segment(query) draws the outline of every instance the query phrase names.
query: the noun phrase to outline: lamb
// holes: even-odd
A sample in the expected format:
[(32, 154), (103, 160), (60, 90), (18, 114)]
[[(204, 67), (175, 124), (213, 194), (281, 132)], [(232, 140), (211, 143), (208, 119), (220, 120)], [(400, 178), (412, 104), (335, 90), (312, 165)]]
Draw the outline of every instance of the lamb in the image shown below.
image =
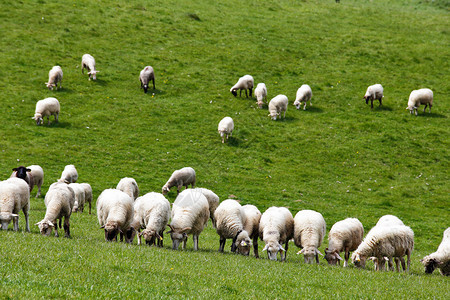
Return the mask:
[(225, 137), (226, 137), (227, 142), (230, 135), (230, 137), (232, 136), (232, 132), (234, 129), (234, 123), (232, 118), (230, 117), (225, 117), (219, 122), (218, 127), (218, 131), (222, 139), (222, 143), (224, 143)]
[(155, 91), (155, 77), (153, 68), (150, 66), (146, 66), (140, 73), (139, 79), (141, 83), (141, 88), (143, 88), (145, 93), (147, 93), (148, 87), (149, 82), (152, 81), (153, 83), (153, 88)]
[(445, 276), (450, 276), (450, 227), (444, 231), (443, 238), (436, 252), (430, 254), (424, 257), (421, 261), (425, 268), (425, 273), (431, 274), (437, 268), (439, 268), (440, 273)]
[(137, 183), (134, 178), (125, 177), (120, 180), (116, 188), (117, 189), (122, 191), (129, 195), (133, 200), (134, 202), (139, 195), (139, 189)]
[(47, 83), (45, 83), (49, 90), (53, 90), (53, 88), (57, 89), (57, 85), (59, 81), (60, 86), (59, 87), (60, 90), (62, 88), (61, 84), (62, 82), (63, 74), (62, 70), (60, 66), (54, 66), (49, 72), (49, 79)]
[(258, 83), (257, 87), (255, 89), (255, 95), (257, 99), (257, 103), (259, 108), (261, 109), (264, 102), (263, 100), (266, 100), (267, 96), (267, 89), (265, 84), (263, 83)]
[(78, 174), (76, 169), (74, 165), (66, 165), (59, 180), (63, 182), (66, 181), (69, 183), (74, 183), (76, 182), (78, 178)]
[(371, 103), (371, 109), (373, 109), (373, 101), (375, 100), (379, 100), (380, 106), (382, 106), (382, 98), (384, 97), (383, 92), (383, 88), (381, 84), (376, 84), (368, 87), (366, 92), (363, 98), (365, 99), (367, 105), (370, 99)]
[(246, 75), (244, 76), (239, 78), (238, 82), (230, 89), (230, 91), (236, 98), (237, 94), (237, 90), (239, 90), (241, 95), (242, 90), (245, 90), (246, 96), (248, 99), (247, 89), (249, 92), (251, 98), (252, 96), (252, 92), (254, 85), (254, 81), (252, 76), (250, 75)]
[(334, 265), (342, 259), (339, 255), (340, 252), (345, 251), (345, 256), (344, 267), (348, 267), (348, 260), (350, 256), (350, 251), (356, 250), (359, 245), (363, 240), (364, 230), (362, 223), (358, 219), (354, 218), (347, 218), (347, 219), (337, 222), (333, 225), (329, 232), (328, 237), (329, 243), (328, 248), (325, 249), (325, 255), (324, 257), (330, 265)]
[(2, 230), (7, 230), (9, 224), (13, 219), (13, 225), (14, 231), (18, 231), (19, 227), (18, 220), (19, 216), (18, 214), (21, 209), (24, 214), (26, 222), (26, 231), (30, 233), (29, 220), (30, 196), (29, 186), (24, 180), (14, 177), (0, 182), (0, 219)]
[(93, 196), (92, 187), (87, 183), (80, 183), (80, 185), (84, 188), (85, 196), (85, 203), (89, 202), (89, 214), (91, 214), (91, 207)]
[(46, 213), (43, 220), (35, 224), (39, 227), (41, 235), (50, 236), (54, 227), (55, 231), (55, 236), (58, 237), (58, 220), (60, 229), (63, 216), (64, 218), (64, 225), (65, 237), (70, 238), (70, 218), (75, 202), (75, 194), (73, 188), (66, 184), (61, 182), (56, 182), (51, 185), (45, 197), (44, 202), (46, 206)]
[(35, 114), (32, 118), (36, 121), (36, 125), (41, 125), (43, 122), (43, 118), (47, 116), (48, 125), (50, 125), (50, 117), (51, 115), (55, 116), (55, 122), (59, 122), (58, 121), (60, 110), (60, 104), (59, 102), (56, 98), (50, 97), (42, 100), (40, 100), (36, 103)]
[(318, 249), (322, 243), (326, 232), (326, 224), (324, 219), (322, 215), (318, 212), (311, 210), (303, 210), (298, 212), (295, 216), (294, 221), (295, 225), (294, 230), (294, 244), (298, 247), (303, 249), (296, 254), (303, 254), (305, 263), (312, 264), (313, 262), (313, 258), (315, 257), (317, 265), (319, 262), (318, 254), (323, 255)]
[(309, 85), (305, 84), (303, 84), (297, 91), (296, 96), (296, 100), (295, 100), (293, 105), (296, 106), (297, 109), (299, 109), (303, 101), (304, 103), (303, 111), (304, 110), (306, 110), (306, 105), (309, 100), (310, 104), (311, 107), (312, 103), (311, 101), (312, 95), (312, 91)]
[(423, 88), (421, 89), (412, 91), (409, 97), (407, 109), (412, 114), (414, 110), (416, 117), (417, 115), (417, 108), (422, 104), (426, 105), (425, 106), (423, 111), (424, 113), (428, 104), (429, 106), (429, 111), (431, 114), (431, 108), (433, 104), (433, 91), (427, 88)]
[(176, 186), (177, 188), (177, 196), (180, 192), (180, 190), (184, 185), (187, 190), (188, 185), (191, 184), (192, 188), (195, 186), (196, 178), (195, 170), (193, 168), (189, 167), (184, 167), (184, 168), (174, 171), (167, 182), (166, 183), (162, 188), (162, 194), (165, 195), (169, 192), (172, 187)]
[(97, 215), (100, 226), (105, 232), (105, 241), (117, 241), (117, 234), (120, 234), (121, 241), (123, 240), (123, 236), (125, 233), (125, 243), (132, 243), (131, 235), (132, 231), (131, 224), (133, 220), (134, 209), (133, 207), (134, 203), (131, 197), (122, 191), (115, 189), (105, 189), (100, 195), (97, 200)]
[[(259, 227), (259, 238), (265, 242), (265, 246), (262, 251), (267, 251), (268, 257), (271, 260), (277, 260), (277, 253), (280, 252), (281, 261), (285, 261), (288, 248), (288, 242), (294, 235), (294, 220), (290, 211), (284, 207), (270, 207), (261, 216)], [(285, 244), (285, 248), (281, 247), (284, 242)]]
[[(256, 206), (252, 205), (243, 205), (242, 208), (244, 212), (245, 217), (244, 220), (244, 229), (249, 235), (250, 239), (252, 239), (253, 243), (254, 254), (256, 258), (259, 258), (258, 249), (259, 226), (261, 217), (261, 213)], [(250, 248), (250, 243), (249, 246)]]
[[(407, 255), (407, 271), (409, 271), (410, 263), (410, 257), (414, 247), (414, 233), (408, 226), (400, 225), (394, 225), (390, 226), (376, 226), (372, 228), (366, 236), (362, 243), (358, 246), (357, 250), (352, 253), (352, 262), (358, 267), (364, 268), (366, 260), (370, 257), (374, 256), (378, 262), (382, 262), (386, 259), (390, 260), (394, 257), (402, 257)], [(405, 272), (405, 266), (403, 262), (402, 267)]]
[(95, 61), (94, 57), (89, 54), (84, 54), (82, 57), (81, 67), (83, 75), (85, 67), (88, 71), (89, 79), (90, 81), (92, 77), (93, 80), (96, 80), (96, 75), (99, 71), (98, 72), (95, 68)]
[(209, 208), (207, 198), (201, 193), (194, 189), (186, 189), (178, 195), (173, 205), (171, 215), (172, 221), (169, 226), (171, 230), (167, 233), (170, 233), (172, 241), (172, 246), (173, 250), (177, 250), (181, 242), (183, 242), (183, 249), (185, 249), (188, 236), (188, 234), (193, 234), (194, 250), (198, 250), (198, 242), (199, 236), (207, 224), (209, 217)]
[(75, 195), (75, 200), (74, 204), (72, 208), (72, 212), (79, 212), (77, 211), (83, 212), (84, 208), (85, 200), (85, 189), (81, 184), (77, 183), (70, 183), (69, 186), (74, 191)]
[(269, 111), (269, 115), (268, 115), (272, 120), (276, 120), (278, 115), (281, 120), (281, 113), (284, 113), (282, 118), (285, 118), (285, 116), (288, 104), (288, 98), (284, 95), (278, 95), (272, 99), (269, 103), (268, 109)]
[(210, 216), (212, 223), (213, 227), (216, 228), (216, 221), (214, 215), (216, 209), (219, 205), (220, 200), (218, 196), (212, 191), (208, 189), (204, 188), (196, 188), (196, 190), (200, 191), (206, 198), (208, 202), (210, 214)]

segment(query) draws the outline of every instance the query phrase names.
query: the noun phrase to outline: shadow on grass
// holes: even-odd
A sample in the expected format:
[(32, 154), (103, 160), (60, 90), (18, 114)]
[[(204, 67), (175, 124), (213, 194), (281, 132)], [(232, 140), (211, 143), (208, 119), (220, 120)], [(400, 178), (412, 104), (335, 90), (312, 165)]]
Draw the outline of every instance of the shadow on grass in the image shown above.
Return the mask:
[(418, 117), (422, 117), (439, 118), (447, 118), (447, 116), (445, 116), (445, 115), (432, 112), (431, 113), (425, 112), (427, 113), (423, 113), (423, 111), (420, 113), (418, 113)]
[(70, 128), (72, 127), (71, 123), (65, 122), (60, 122), (54, 123), (56, 122), (51, 122), (51, 124), (49, 125), (45, 125), (45, 127), (52, 128)]
[(224, 144), (227, 144), (234, 147), (238, 147), (242, 145), (242, 141), (239, 139), (232, 136), (228, 138), (228, 142), (226, 139)]
[[(94, 81), (95, 80), (91, 80), (92, 84), (96, 84), (102, 86), (107, 86), (108, 84), (108, 82), (104, 80), (100, 79), (97, 79)], [(87, 80), (88, 82), (90, 81), (88, 80)]]
[(147, 93), (144, 93), (144, 91), (141, 87), (140, 90), (144, 95), (147, 95), (151, 97), (153, 94), (156, 95), (162, 95), (166, 94), (166, 92), (158, 89), (153, 89), (149, 87), (149, 90), (148, 88)]
[(394, 110), (392, 108), (388, 106), (382, 105), (383, 106), (374, 107), (374, 111), (390, 111)]

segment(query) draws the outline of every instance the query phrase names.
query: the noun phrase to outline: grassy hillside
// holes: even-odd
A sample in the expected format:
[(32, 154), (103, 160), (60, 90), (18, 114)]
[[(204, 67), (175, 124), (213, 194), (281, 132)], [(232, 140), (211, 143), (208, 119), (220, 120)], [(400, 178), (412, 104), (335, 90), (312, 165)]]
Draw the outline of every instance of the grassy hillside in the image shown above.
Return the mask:
[[(71, 219), (73, 239), (41, 237), (34, 225), (31, 234), (22, 232), (24, 221), (20, 213), (21, 233), (0, 232), (1, 297), (108, 298), (168, 297), (233, 298), (245, 296), (255, 298), (319, 297), (358, 298), (446, 298), (450, 289), (449, 281), (438, 274), (426, 277), (419, 259), (436, 249), (449, 222), (449, 61), (449, 27), (448, 1), (331, 1), (113, 1), (4, 1), (0, 13), (0, 88), (2, 92), (0, 136), (0, 179), (7, 179), (12, 168), (21, 165), (40, 164), (45, 170), (44, 193), (59, 176), (66, 164), (76, 164), (80, 182), (90, 182), (96, 199), (103, 189), (114, 187), (122, 177), (129, 176), (137, 180), (142, 194), (160, 190), (175, 169), (190, 165), (197, 171), (197, 185), (211, 189), (223, 200), (233, 196), (244, 204), (254, 204), (262, 211), (271, 206), (287, 206), (293, 214), (302, 209), (313, 209), (322, 213), (327, 222), (327, 231), (337, 221), (347, 217), (359, 217), (367, 232), (384, 213), (397, 215), (416, 232), (411, 274), (375, 273), (371, 265), (365, 270), (328, 267), (323, 260), (319, 266), (305, 266), (292, 242), (288, 254), (288, 262), (283, 264), (226, 254), (217, 254), (218, 236), (210, 225), (200, 237), (200, 252), (194, 253), (190, 239), (187, 251), (170, 251), (170, 238), (166, 237), (164, 250), (105, 242), (94, 213), (74, 214)], [(251, 74), (256, 82), (266, 83), (269, 100), (278, 94), (287, 94), (290, 103), (285, 120), (270, 121), (266, 106), (260, 111), (254, 99), (234, 98), (228, 90), (244, 74)], [(60, 123), (37, 127), (32, 119), (36, 101), (46, 97), (57, 97), (61, 104)], [(432, 112), (412, 116), (405, 109), (411, 90), (426, 87), (435, 91)], [(385, 93), (382, 106), (371, 110), (362, 99), (367, 85), (382, 83)], [(305, 112), (292, 106), (296, 91), (305, 82), (313, 89), (312, 105)], [(139, 72), (147, 65), (153, 66), (156, 74), (156, 90), (147, 94), (140, 89)], [(221, 144), (216, 125), (225, 115), (234, 118), (235, 130), (229, 144)], [(87, 52), (95, 57), (98, 71), (97, 82), (90, 81), (80, 71), (81, 56)], [(48, 70), (59, 64), (64, 71), (63, 90), (48, 91), (44, 84), (48, 78)], [(46, 212), (42, 199), (32, 198), (30, 224), (40, 221)], [(171, 202), (177, 197), (174, 191), (168, 195)]]

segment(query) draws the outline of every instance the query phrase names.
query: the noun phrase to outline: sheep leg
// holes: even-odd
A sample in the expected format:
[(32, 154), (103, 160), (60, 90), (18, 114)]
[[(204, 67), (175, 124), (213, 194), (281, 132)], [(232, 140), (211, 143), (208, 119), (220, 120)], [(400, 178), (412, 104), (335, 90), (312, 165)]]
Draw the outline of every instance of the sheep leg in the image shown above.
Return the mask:
[(67, 217), (65, 217), (64, 225), (65, 237), (70, 238), (70, 219)]
[[(406, 256), (407, 254), (407, 270), (405, 271), (409, 272), (410, 266), (410, 255), (411, 255), (410, 251), (407, 251)], [(404, 266), (404, 260), (402, 256), (403, 264), (403, 268)]]
[(226, 241), (226, 239), (222, 237), (220, 237), (219, 244), (219, 252), (223, 252), (222, 253), (224, 252), (224, 248)]
[(41, 195), (41, 185), (38, 186), (38, 191), (36, 195), (36, 199), (37, 198)]
[(248, 98), (248, 93), (246, 88), (245, 90), (246, 98)]
[(382, 106), (382, 99), (380, 97), (379, 101), (380, 105), (378, 106)]
[(252, 97), (252, 94), (253, 92), (251, 87), (249, 90), (250, 97)]
[(348, 267), (348, 262), (350, 254), (351, 253), (347, 250), (346, 249), (345, 254), (344, 267)]
[(241, 94), (242, 90), (240, 88), (240, 96), (241, 98)]
[(153, 84), (153, 88), (155, 91), (155, 79), (154, 78), (152, 80)]
[(373, 109), (373, 99), (371, 99), (371, 109)]
[(124, 242), (123, 241), (124, 236), (122, 232), (120, 232), (120, 242)]
[(24, 214), (26, 222), (26, 231), (29, 232), (30, 232), (29, 221), (29, 205), (27, 204), (22, 210)]
[(194, 246), (194, 250), (198, 250), (198, 240), (199, 236), (197, 235), (193, 235)]
[(55, 116), (55, 122), (58, 122), (59, 118), (59, 113), (57, 112)]
[(426, 103), (423, 110), (424, 114), (426, 112), (427, 104)]
[[(406, 271), (406, 267), (404, 258), (402, 257), (399, 258), (399, 259), (401, 263), (403, 271)], [(397, 271), (399, 272), (399, 270), (397, 267)], [(408, 270), (409, 272), (409, 269)]]
[(286, 259), (288, 248), (288, 244), (289, 240), (286, 240), (285, 247), (284, 257), (283, 261), (286, 261)]
[(306, 100), (303, 108), (303, 110), (306, 110), (307, 101), (306, 103)]
[(50, 116), (47, 116), (48, 124), (49, 126), (50, 124)]
[(162, 230), (159, 234), (161, 238), (158, 240), (158, 247), (163, 247), (163, 241), (164, 235)]
[(89, 214), (91, 214), (91, 201), (89, 201)]
[(183, 245), (182, 249), (185, 250), (186, 249), (187, 239), (187, 238), (183, 241)]
[(253, 245), (255, 258), (259, 258), (258, 249), (258, 238), (257, 236), (253, 238)]

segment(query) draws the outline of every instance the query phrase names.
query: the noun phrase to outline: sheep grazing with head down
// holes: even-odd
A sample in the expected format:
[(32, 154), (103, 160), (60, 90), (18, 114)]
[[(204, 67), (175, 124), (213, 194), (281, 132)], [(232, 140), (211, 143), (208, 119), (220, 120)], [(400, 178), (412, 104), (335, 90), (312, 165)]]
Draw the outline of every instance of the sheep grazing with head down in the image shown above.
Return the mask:
[(420, 105), (423, 104), (425, 105), (423, 112), (425, 113), (425, 111), (428, 104), (429, 108), (429, 112), (431, 113), (431, 108), (433, 104), (433, 91), (427, 88), (423, 88), (418, 90), (413, 90), (409, 96), (408, 105), (406, 109), (410, 111), (411, 114), (415, 113), (416, 117), (417, 115), (417, 110)]
[(43, 118), (47, 116), (48, 125), (50, 125), (50, 117), (52, 114), (55, 118), (55, 122), (58, 122), (60, 110), (60, 104), (59, 102), (56, 98), (50, 97), (42, 100), (40, 100), (36, 103), (35, 114), (32, 118), (36, 121), (36, 125), (41, 125), (43, 122)]
[(214, 215), (215, 211), (219, 205), (220, 200), (218, 196), (212, 191), (208, 189), (204, 188), (196, 188), (196, 190), (200, 191), (206, 198), (208, 202), (210, 214), (210, 216), (212, 223), (213, 227), (216, 228), (216, 221)]
[(49, 90), (53, 90), (53, 88), (57, 89), (57, 85), (59, 81), (60, 86), (59, 87), (60, 90), (62, 88), (61, 84), (62, 82), (63, 74), (62, 70), (60, 66), (54, 66), (49, 72), (49, 79), (47, 83), (45, 83)]
[(137, 199), (139, 196), (139, 189), (136, 180), (132, 178), (126, 177), (120, 180), (116, 188), (117, 189), (122, 191), (129, 195), (133, 200), (133, 201)]
[(421, 261), (425, 268), (425, 273), (430, 274), (437, 268), (439, 268), (440, 273), (445, 276), (450, 276), (450, 227), (444, 231), (443, 238), (436, 252), (430, 254), (424, 257)]
[(319, 260), (318, 255), (322, 255), (318, 249), (322, 243), (326, 232), (326, 224), (324, 219), (322, 215), (318, 212), (311, 210), (303, 210), (298, 212), (295, 216), (294, 221), (294, 242), (296, 246), (303, 249), (296, 254), (303, 254), (305, 263), (312, 264), (315, 258), (317, 264), (319, 264)]
[(18, 220), (19, 216), (18, 214), (21, 209), (24, 214), (26, 222), (26, 231), (30, 232), (29, 221), (30, 195), (29, 186), (24, 180), (14, 177), (0, 182), (0, 219), (2, 230), (7, 230), (9, 224), (13, 219), (13, 227), (15, 232), (19, 230)]
[(96, 80), (96, 75), (99, 71), (96, 70), (95, 65), (95, 61), (94, 57), (89, 54), (84, 54), (82, 57), (82, 64), (81, 62), (82, 69), (81, 67), (83, 75), (85, 67), (88, 71), (89, 79), (90, 81), (92, 77), (93, 80)]
[(263, 83), (258, 83), (257, 87), (255, 89), (255, 95), (257, 99), (257, 103), (259, 108), (261, 109), (264, 103), (264, 99), (265, 101), (267, 97), (267, 89), (265, 84)]
[(310, 104), (311, 107), (312, 103), (311, 101), (312, 95), (312, 91), (309, 85), (305, 84), (303, 84), (297, 91), (296, 95), (296, 99), (293, 104), (298, 110), (303, 102), (304, 102), (304, 105), (303, 110), (306, 110), (306, 105), (309, 100)]
[(276, 120), (278, 116), (281, 120), (281, 115), (283, 112), (283, 118), (285, 118), (286, 110), (287, 112), (288, 102), (288, 98), (284, 95), (278, 95), (275, 97), (270, 101), (268, 106), (269, 114), (268, 116), (271, 117), (272, 120)]
[(250, 75), (246, 75), (244, 76), (239, 78), (238, 82), (230, 89), (230, 91), (236, 98), (237, 94), (237, 90), (239, 90), (241, 95), (242, 90), (245, 90), (246, 97), (248, 98), (247, 89), (249, 92), (251, 98), (252, 96), (252, 92), (254, 85), (254, 81), (252, 76)]
[[(248, 234), (253, 243), (254, 254), (256, 258), (259, 258), (258, 249), (259, 227), (261, 217), (261, 213), (256, 206), (247, 204), (249, 205), (247, 205), (242, 206), (242, 208), (245, 216), (243, 225), (245, 230)], [(247, 246), (250, 247), (250, 245)]]
[(378, 100), (381, 107), (382, 103), (382, 98), (384, 97), (383, 92), (383, 88), (381, 84), (376, 84), (368, 87), (364, 96), (364, 98), (366, 102), (367, 105), (370, 99), (371, 103), (371, 109), (373, 109), (373, 102), (374, 100)]
[(84, 189), (85, 195), (85, 203), (89, 203), (89, 214), (91, 214), (91, 207), (93, 196), (92, 187), (87, 183), (80, 183), (80, 186)]
[(150, 66), (146, 66), (140, 73), (139, 79), (141, 83), (141, 88), (143, 88), (145, 93), (147, 93), (148, 87), (149, 82), (152, 81), (153, 85), (153, 89), (155, 90), (155, 77), (153, 68)]
[(58, 181), (70, 183), (75, 183), (78, 179), (78, 174), (76, 169), (74, 165), (66, 165), (62, 173), (61, 177)]
[(185, 249), (187, 240), (189, 234), (193, 234), (194, 250), (198, 250), (198, 242), (199, 236), (207, 224), (209, 217), (209, 208), (207, 199), (202, 193), (194, 189), (186, 189), (178, 195), (173, 205), (171, 215), (172, 222), (169, 225), (172, 242), (172, 246), (173, 250), (177, 250), (181, 242), (183, 242), (183, 249)]
[(350, 256), (350, 251), (356, 250), (359, 245), (362, 241), (364, 233), (364, 229), (362, 223), (358, 219), (354, 218), (347, 218), (347, 219), (337, 222), (333, 225), (329, 232), (328, 237), (329, 243), (328, 248), (325, 249), (325, 255), (324, 257), (330, 265), (335, 265), (342, 260), (339, 253), (343, 251), (345, 252), (344, 268), (348, 266), (348, 260)]
[(222, 139), (222, 143), (224, 143), (226, 136), (226, 140), (228, 141), (228, 137), (231, 136), (232, 136), (232, 132), (234, 129), (234, 123), (232, 118), (230, 117), (225, 117), (219, 122), (218, 127), (218, 131)]
[[(383, 215), (378, 221), (376, 225), (377, 226), (385, 226), (400, 225), (404, 225), (404, 223), (397, 217), (393, 215)], [(392, 260), (386, 257), (385, 257), (380, 263), (376, 257), (371, 257), (370, 259), (374, 261), (375, 269), (376, 270), (385, 270), (385, 262), (388, 262), (388, 268), (393, 271), (393, 264)], [(403, 257), (395, 257), (394, 259), (396, 263), (396, 268), (398, 273), (399, 271), (400, 261), (404, 266), (405, 262)]]
[[(265, 246), (262, 251), (267, 251), (268, 257), (271, 260), (277, 260), (277, 255), (279, 251), (281, 261), (285, 261), (288, 248), (288, 242), (294, 235), (294, 220), (290, 211), (284, 207), (270, 207), (261, 216), (259, 227), (259, 238), (265, 242)], [(283, 242), (285, 245), (284, 249), (282, 246)]]
[(196, 174), (194, 169), (190, 167), (184, 167), (184, 168), (174, 171), (167, 182), (166, 183), (162, 188), (162, 194), (165, 195), (169, 192), (172, 187), (176, 186), (177, 188), (177, 196), (180, 192), (180, 190), (184, 185), (187, 190), (189, 184), (191, 184), (192, 189), (195, 185), (196, 179)]

